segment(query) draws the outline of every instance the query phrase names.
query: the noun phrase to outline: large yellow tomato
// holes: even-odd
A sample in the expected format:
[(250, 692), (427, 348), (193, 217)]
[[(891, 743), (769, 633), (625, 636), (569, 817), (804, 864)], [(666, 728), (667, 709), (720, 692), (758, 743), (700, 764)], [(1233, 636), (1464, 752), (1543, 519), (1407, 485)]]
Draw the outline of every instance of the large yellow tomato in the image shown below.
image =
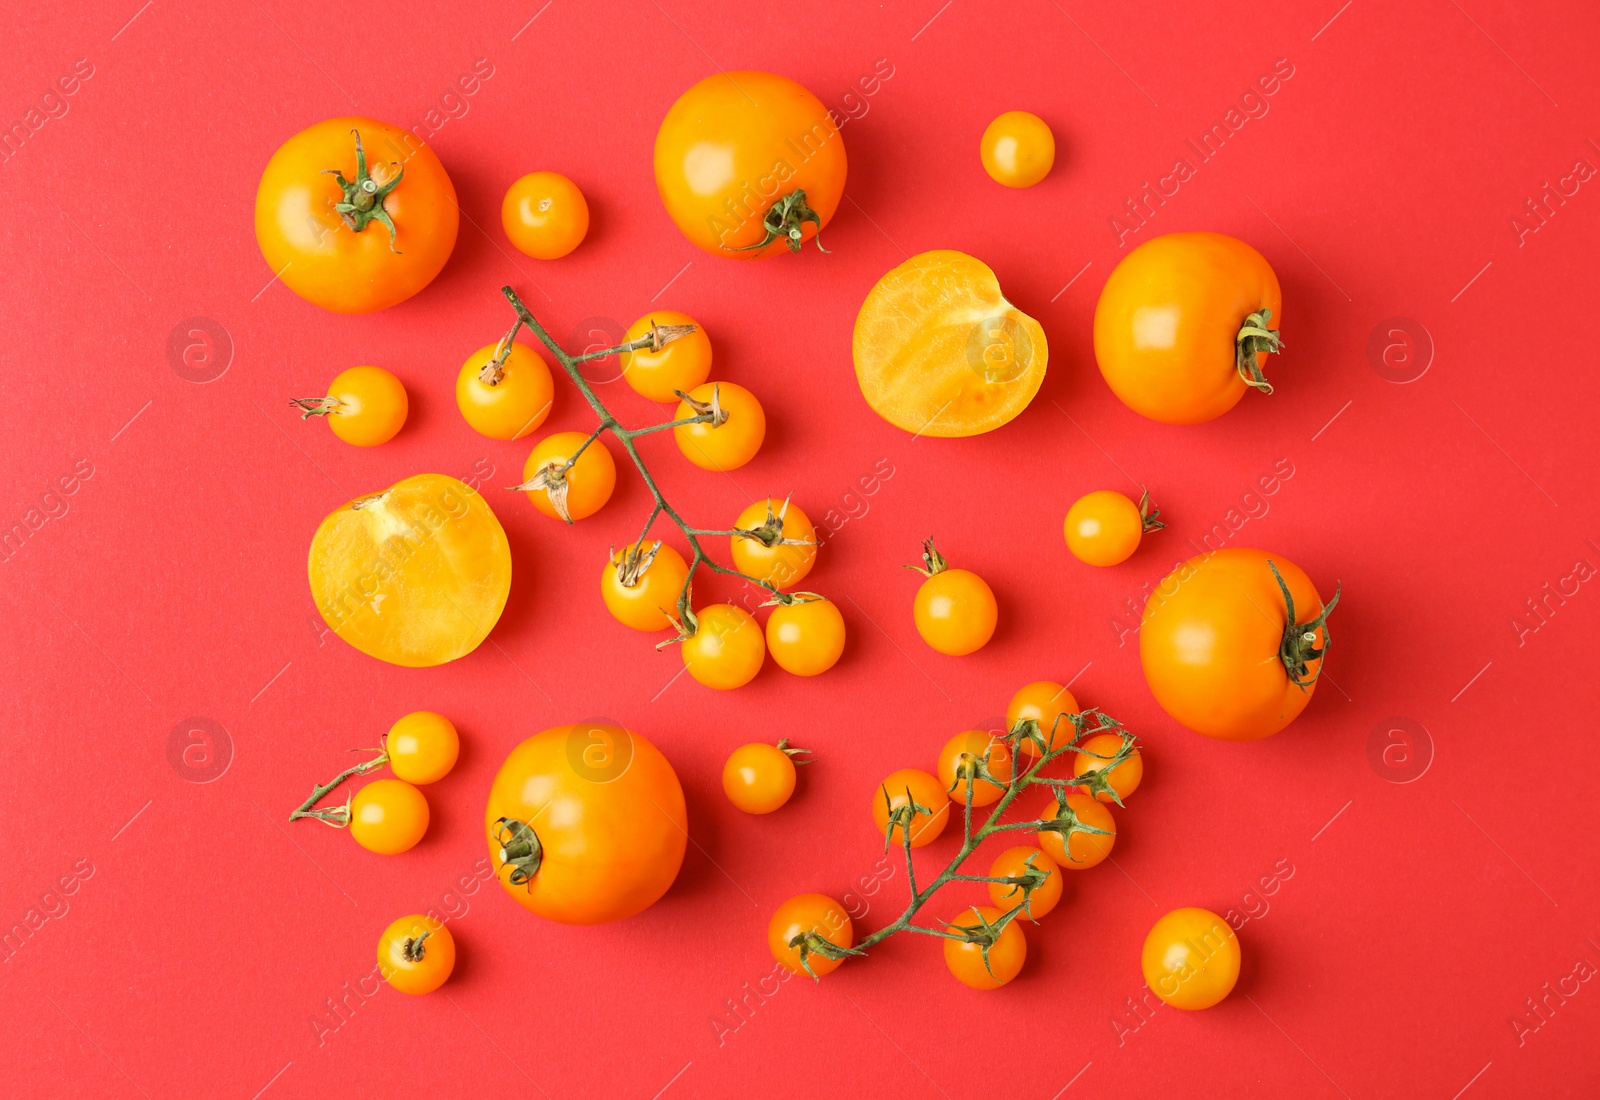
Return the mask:
[(510, 552), (504, 529), (482, 496), (455, 478), (439, 474), (420, 474), (399, 482), (384, 491), (349, 502), (324, 518), (312, 540), (308, 565), (311, 592), (319, 613), (336, 634), (364, 653), (393, 664), (411, 667), (435, 666), (458, 658), (474, 650), (495, 626), (507, 599), (511, 576)]
[(1211, 738), (1240, 741), (1263, 738), (1281, 730), (1304, 710), (1319, 678), (1328, 641), (1326, 617), (1338, 601), (1338, 593), (1325, 607), (1307, 574), (1284, 557), (1253, 549), (1227, 548), (1198, 556), (1178, 566), (1147, 599), (1140, 632), (1140, 655), (1146, 680), (1160, 706), (1179, 723)]
[(691, 87), (670, 107), (657, 135), (654, 157), (656, 185), (669, 215), (690, 242), (709, 253), (751, 260), (787, 249), (795, 252), (831, 221), (843, 194), (847, 166), (843, 139), (830, 113), (812, 93), (788, 78), (757, 71), (718, 72)]
[(386, 308), (413, 296), (435, 278), (452, 252), (458, 232), (459, 210), (454, 186), (436, 154), (411, 132), (370, 118), (346, 117), (324, 121), (294, 135), (274, 153), (262, 175), (256, 200), (255, 227), (260, 250), (275, 277), (300, 296), (336, 313), (364, 313)]
[(673, 767), (654, 745), (639, 735), (614, 724), (588, 722), (546, 730), (526, 740), (511, 751), (493, 782), (484, 816), (491, 858), (503, 886), (520, 904), (549, 919), (570, 924), (596, 924), (632, 916), (657, 901), (674, 882), (682, 861), (688, 837), (684, 796)]
[(1099, 369), (1116, 395), (1135, 412), (1165, 423), (1190, 424), (1210, 420), (1230, 410), (1250, 387), (1272, 392), (1262, 373), (1268, 355), (1280, 349), (1281, 292), (1275, 273), (1261, 254), (1245, 242), (1217, 233), (1175, 233), (1151, 239), (1127, 255), (1111, 273), (1102, 291), (1094, 316), (1094, 347)]
[(858, 384), (869, 406), (887, 421), (918, 436), (965, 437), (994, 430), (1018, 416), (1036, 396), (1045, 375), (1049, 349), (1039, 322), (1016, 309), (1003, 297), (995, 274), (985, 263), (958, 251), (940, 250), (914, 256), (886, 274), (869, 293), (860, 310), (854, 330), (852, 348)]

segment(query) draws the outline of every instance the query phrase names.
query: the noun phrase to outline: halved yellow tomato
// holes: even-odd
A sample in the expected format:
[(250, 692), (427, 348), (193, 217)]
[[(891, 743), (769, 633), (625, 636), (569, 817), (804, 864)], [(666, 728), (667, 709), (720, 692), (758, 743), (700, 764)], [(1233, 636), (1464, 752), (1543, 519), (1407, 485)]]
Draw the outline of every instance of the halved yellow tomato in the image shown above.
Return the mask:
[(994, 430), (1018, 416), (1035, 397), (1046, 371), (1048, 353), (1045, 335), (1039, 323), (1004, 299), (995, 273), (984, 263), (959, 251), (941, 250), (919, 254), (889, 272), (870, 291), (858, 315), (853, 337), (853, 354), (858, 383), (870, 407), (887, 421), (918, 436), (965, 437)]
[(420, 474), (403, 480), (381, 492), (353, 500), (324, 518), (312, 540), (308, 568), (312, 596), (320, 614), (334, 632), (360, 651), (389, 663), (409, 667), (435, 666), (462, 657), (477, 647), (497, 623), (509, 593), (512, 564), (504, 530), (483, 496), (457, 479), (442, 474)]

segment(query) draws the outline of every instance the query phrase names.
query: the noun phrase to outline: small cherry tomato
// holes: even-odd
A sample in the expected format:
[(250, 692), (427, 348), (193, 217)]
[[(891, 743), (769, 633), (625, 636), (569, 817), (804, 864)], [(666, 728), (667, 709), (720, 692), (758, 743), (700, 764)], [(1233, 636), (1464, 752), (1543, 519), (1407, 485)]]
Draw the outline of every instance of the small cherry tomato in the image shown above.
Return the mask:
[(399, 432), (407, 417), (409, 405), (405, 387), (392, 372), (373, 366), (356, 366), (341, 372), (331, 383), (327, 397), (290, 400), (291, 406), (299, 410), (303, 420), (312, 416), (324, 416), (330, 428), (337, 437), (356, 446), (369, 447), (387, 442)]
[(995, 860), (988, 873), (991, 878), (1033, 878), (1035, 884), (1024, 900), (1024, 886), (1018, 883), (990, 883), (988, 887), (992, 902), (1003, 911), (1022, 906), (1023, 911), (1019, 916), (1036, 922), (1057, 907), (1064, 893), (1064, 878), (1057, 863), (1039, 848), (1030, 846), (1017, 846), (1004, 851)]
[(1010, 982), (1019, 974), (1026, 958), (1026, 939), (1016, 918), (1012, 918), (996, 935), (991, 928), (1004, 916), (1001, 910), (990, 906), (972, 906), (947, 927), (947, 931), (963, 935), (962, 939), (948, 938), (943, 939), (946, 967), (962, 983), (975, 989), (985, 990), (998, 988)]
[[(780, 905), (771, 918), (768, 929), (768, 944), (774, 959), (788, 970), (796, 974), (810, 973), (818, 978), (837, 969), (844, 959), (829, 957), (809, 947), (819, 938), (839, 947), (850, 948), (854, 939), (851, 918), (838, 901), (821, 894), (804, 894), (789, 899)], [(803, 942), (809, 948), (802, 954)]]
[(384, 742), (390, 768), (397, 778), (413, 784), (422, 785), (436, 782), (450, 772), (458, 759), (460, 743), (457, 729), (449, 719), (437, 713), (426, 711), (419, 711), (405, 715), (390, 728)]
[[(752, 743), (741, 746), (728, 757), (722, 773), (723, 789), (732, 804), (746, 813), (761, 814), (769, 813), (783, 806), (792, 796), (796, 783), (796, 762), (792, 757), (809, 751), (792, 747), (785, 738), (775, 745), (764, 743)], [(799, 764), (810, 763), (803, 759)]]
[(1241, 948), (1234, 930), (1224, 919), (1203, 908), (1187, 907), (1168, 912), (1158, 920), (1147, 935), (1141, 954), (1142, 971), (1150, 989), (1166, 1004), (1182, 1009), (1195, 1010), (1212, 1007), (1228, 996), (1238, 980), (1241, 961)]
[(714, 604), (696, 611), (697, 623), (694, 634), (684, 639), (681, 645), (683, 660), (691, 676), (706, 686), (720, 690), (742, 687), (755, 677), (764, 662), (765, 648), (762, 629), (752, 616), (741, 608), (728, 604)]
[(817, 548), (816, 530), (802, 509), (788, 500), (779, 501), (769, 498), (751, 504), (740, 513), (732, 526), (741, 533), (731, 538), (731, 555), (736, 569), (753, 578), (766, 581), (780, 589), (791, 587), (806, 577), (814, 565)]
[(665, 402), (677, 399), (677, 391), (690, 392), (703, 384), (709, 376), (713, 359), (712, 346), (705, 330), (687, 315), (677, 311), (662, 310), (640, 318), (626, 332), (622, 343), (629, 343), (656, 334), (653, 338), (659, 342), (681, 327), (692, 329), (664, 343), (622, 353), (619, 358), (623, 378), (634, 391), (653, 401)]
[(991, 639), (997, 623), (997, 606), (993, 592), (982, 578), (968, 570), (950, 568), (931, 538), (924, 541), (923, 567), (914, 567), (926, 577), (915, 596), (913, 612), (917, 630), (931, 648), (948, 655), (967, 655), (984, 646)]
[(430, 818), (428, 802), (422, 792), (410, 783), (399, 779), (379, 779), (364, 785), (354, 796), (350, 805), (349, 829), (356, 842), (368, 850), (382, 854), (397, 854), (408, 850), (417, 844), (426, 832)]
[[(889, 775), (873, 793), (872, 812), (877, 831), (888, 839), (889, 844), (899, 848), (904, 842), (906, 819), (909, 819), (911, 848), (922, 847), (937, 839), (947, 825), (950, 814), (950, 801), (943, 785), (933, 775), (918, 769), (901, 769)], [(918, 809), (907, 809), (913, 802)]]
[(616, 484), (616, 465), (608, 450), (597, 437), (586, 444), (586, 433), (571, 431), (551, 434), (536, 444), (524, 466), (524, 483), (514, 488), (525, 492), (532, 505), (545, 515), (571, 523), (588, 517), (599, 511), (611, 497)]
[(468, 357), (457, 376), (456, 400), (463, 417), (473, 429), (490, 438), (505, 440), (523, 438), (543, 424), (552, 406), (554, 389), (551, 371), (539, 354), (524, 344), (513, 342), (503, 359), (497, 359), (503, 345), (498, 343), (485, 346)]
[(687, 563), (676, 549), (658, 541), (646, 548), (642, 543), (627, 546), (620, 552), (613, 551), (602, 573), (601, 592), (606, 607), (619, 622), (638, 630), (657, 631), (670, 628), (688, 572)]
[(984, 169), (992, 179), (1008, 187), (1021, 188), (1033, 186), (1043, 180), (1052, 168), (1056, 151), (1054, 137), (1048, 125), (1036, 115), (1022, 111), (1008, 111), (998, 116), (988, 125), (981, 139), (980, 152)]
[(765, 436), (766, 422), (762, 406), (750, 391), (732, 382), (703, 383), (687, 393), (689, 399), (680, 402), (674, 415), (674, 420), (683, 420), (699, 415), (710, 415), (711, 420), (674, 427), (673, 433), (680, 450), (690, 462), (704, 469), (725, 472), (741, 467), (750, 461), (759, 450)]
[[(973, 807), (987, 806), (999, 800), (1014, 774), (1010, 748), (1003, 739), (980, 730), (969, 730), (953, 736), (943, 747), (938, 757), (937, 774), (951, 800), (962, 807), (969, 796)], [(977, 778), (977, 769), (981, 764), (990, 778)]]
[(837, 662), (843, 651), (846, 635), (844, 620), (835, 604), (823, 597), (808, 593), (789, 604), (781, 604), (773, 608), (765, 628), (767, 647), (775, 662), (786, 671), (798, 676), (812, 676), (827, 671)]
[(394, 988), (404, 993), (415, 995), (426, 994), (439, 988), (451, 975), (456, 960), (456, 950), (452, 935), (443, 923), (428, 916), (413, 914), (399, 919), (390, 924), (380, 937), (377, 949), (377, 959), (382, 977)]
[[(1117, 734), (1107, 733), (1093, 736), (1082, 743), (1074, 759), (1073, 775), (1080, 776), (1102, 770), (1121, 749), (1124, 738)], [(1142, 757), (1136, 747), (1130, 755), (1106, 773), (1105, 780), (1116, 793), (1116, 797), (1124, 800), (1139, 787), (1143, 772)], [(1109, 792), (1099, 792), (1094, 796), (1103, 803), (1116, 801)]]
[(1159, 520), (1159, 510), (1152, 508), (1147, 490), (1138, 505), (1122, 493), (1105, 490), (1090, 493), (1078, 499), (1069, 509), (1064, 524), (1064, 536), (1069, 549), (1076, 558), (1090, 565), (1109, 566), (1120, 564), (1135, 552), (1144, 533), (1164, 528), (1165, 524)]
[[(1071, 743), (1077, 732), (1070, 718), (1080, 711), (1074, 696), (1063, 686), (1052, 681), (1038, 681), (1026, 685), (1017, 691), (1007, 707), (1007, 731), (1013, 730), (1019, 721), (1030, 718), (1036, 721), (1050, 750)], [(1037, 757), (1040, 753), (1039, 745), (1031, 739), (1019, 739), (1022, 752), (1031, 757)]]
[(555, 172), (541, 171), (525, 175), (514, 182), (504, 197), (501, 214), (503, 228), (511, 242), (518, 250), (531, 257), (546, 260), (558, 259), (572, 252), (583, 240), (589, 227), (589, 210), (583, 194), (569, 178)]
[(1065, 798), (1065, 810), (1059, 801), (1050, 802), (1041, 815), (1041, 819), (1050, 821), (1070, 817), (1075, 824), (1064, 833), (1056, 830), (1042, 830), (1037, 833), (1037, 843), (1062, 869), (1083, 870), (1096, 866), (1110, 855), (1116, 839), (1116, 826), (1110, 811), (1101, 803), (1081, 793), (1068, 793)]

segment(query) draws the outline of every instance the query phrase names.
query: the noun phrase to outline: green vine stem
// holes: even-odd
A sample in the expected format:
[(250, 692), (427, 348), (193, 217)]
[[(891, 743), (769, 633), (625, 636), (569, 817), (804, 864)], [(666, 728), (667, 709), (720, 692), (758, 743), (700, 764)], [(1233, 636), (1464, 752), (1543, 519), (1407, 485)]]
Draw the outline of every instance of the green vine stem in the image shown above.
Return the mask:
[(303, 818), (312, 818), (336, 828), (344, 828), (348, 826), (350, 818), (348, 798), (343, 805), (330, 809), (315, 809), (316, 805), (331, 792), (351, 778), (368, 773), (384, 766), (389, 760), (385, 749), (379, 748), (377, 757), (347, 769), (325, 784), (315, 787), (310, 797), (289, 816), (291, 821)]
[(700, 423), (725, 424), (734, 414), (722, 408), (714, 386), (711, 403), (689, 402), (696, 415), (638, 428), (625, 428), (603, 403), (578, 367), (583, 362), (646, 348), (656, 350), (694, 331), (693, 325), (656, 326), (640, 338), (612, 347), (575, 356), (564, 351), (509, 285), (501, 290), (519, 318), (503, 340), (507, 347), (523, 326), (530, 330), (550, 352), (598, 418), (600, 424), (579, 449), (563, 464), (552, 463), (538, 471), (533, 479), (511, 489), (524, 491), (560, 482), (585, 448), (602, 434), (608, 434), (619, 442), (655, 501), (643, 528), (631, 545), (643, 547), (656, 520), (663, 515), (679, 528), (692, 551), (687, 573), (676, 604), (679, 634), (662, 645), (684, 640), (694, 634), (698, 624), (690, 603), (693, 578), (702, 566), (715, 573), (739, 579), (763, 589), (772, 601), (787, 604), (796, 599), (769, 582), (716, 562), (707, 554), (700, 538), (715, 535), (762, 538), (759, 534), (734, 530), (717, 531), (691, 526), (667, 500), (640, 454), (636, 442), (639, 437), (678, 426)]
[[(963, 840), (956, 854), (931, 882), (919, 889), (913, 864), (910, 826), (919, 812), (928, 813), (929, 807), (918, 807), (910, 800), (892, 813), (885, 830), (886, 849), (898, 829), (904, 852), (911, 899), (896, 920), (845, 948), (815, 933), (799, 936), (791, 943), (808, 973), (813, 973), (806, 959), (814, 953), (833, 959), (866, 954), (870, 948), (899, 933), (907, 932), (980, 944), (986, 968), (988, 951), (1008, 923), (1028, 909), (1031, 895), (1048, 877), (1029, 866), (1029, 873), (1016, 876), (967, 875), (960, 869), (986, 839), (1014, 832), (1058, 832), (1065, 848), (1074, 833), (1105, 834), (1104, 830), (1080, 822), (1065, 800), (1075, 787), (1094, 793), (1107, 790), (1119, 806), (1121, 802), (1104, 777), (1136, 752), (1137, 740), (1120, 722), (1093, 707), (1079, 714), (1061, 716), (1075, 727), (1072, 739), (1051, 749), (1046, 746), (1056, 740), (1054, 725), (1047, 740), (1036, 719), (1020, 719), (1004, 737), (1014, 757), (1025, 741), (1040, 751), (1032, 766), (1006, 783), (990, 775), (981, 759), (965, 774), (959, 774), (950, 792), (962, 807)], [(1016, 904), (991, 923), (979, 919), (976, 927), (936, 928), (915, 923), (915, 918), (941, 888), (954, 881), (1017, 886), (1023, 894)], [(1092, 753), (1106, 763), (1098, 770), (1070, 780), (1041, 775), (1050, 763), (1069, 753), (1080, 753), (1085, 740), (1107, 732), (1121, 736), (1121, 745), (1111, 754)], [(1052, 793), (1055, 816), (1008, 822), (1001, 820), (1020, 794), (1037, 786)], [(1005, 790), (981, 824), (974, 828), (971, 792), (974, 780), (984, 779)], [(955, 789), (964, 786), (965, 793), (956, 797)]]

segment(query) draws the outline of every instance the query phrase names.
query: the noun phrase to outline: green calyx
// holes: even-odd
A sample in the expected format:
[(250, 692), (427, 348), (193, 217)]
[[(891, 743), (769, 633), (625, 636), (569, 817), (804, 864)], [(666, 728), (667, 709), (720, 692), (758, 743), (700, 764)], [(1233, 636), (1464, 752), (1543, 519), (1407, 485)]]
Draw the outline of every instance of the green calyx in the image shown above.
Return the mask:
[(1281, 353), (1283, 346), (1279, 332), (1266, 328), (1272, 316), (1271, 308), (1263, 308), (1246, 317), (1236, 336), (1236, 368), (1242, 381), (1247, 385), (1269, 395), (1273, 392), (1273, 387), (1265, 378), (1257, 358), (1260, 353)]
[(765, 248), (780, 237), (784, 239), (790, 252), (797, 253), (802, 249), (803, 223), (810, 222), (817, 226), (816, 243), (819, 251), (829, 252), (820, 242), (822, 223), (820, 216), (807, 205), (804, 189), (796, 189), (769, 208), (762, 221), (766, 234), (761, 241), (750, 245), (726, 249), (732, 252), (758, 250)]
[(402, 950), (403, 957), (409, 962), (421, 962), (425, 956), (425, 949), (424, 942), (431, 933), (423, 932), (420, 936), (407, 938), (403, 943)]
[(516, 819), (501, 817), (495, 822), (497, 842), (500, 846), (500, 859), (503, 864), (512, 868), (508, 878), (509, 883), (514, 886), (528, 884), (537, 872), (542, 861), (542, 843), (528, 824)]
[(926, 577), (931, 577), (948, 569), (948, 562), (935, 547), (934, 539), (930, 536), (923, 541), (922, 565), (906, 565), (905, 567), (921, 573)]
[[(1315, 619), (1303, 624), (1298, 623), (1293, 597), (1277, 566), (1269, 560), (1268, 565), (1279, 587), (1285, 602), (1286, 622), (1280, 648), (1280, 657), (1290, 681), (1303, 691), (1309, 692), (1321, 673), (1320, 666), (1315, 676), (1310, 673), (1309, 664), (1324, 657), (1331, 642), (1331, 633), (1327, 624), (1328, 618), (1338, 603), (1342, 589), (1342, 583), (1337, 585), (1335, 594)], [(1322, 633), (1321, 646), (1317, 645), (1319, 629)]]
[(324, 170), (328, 174), (333, 174), (343, 193), (343, 201), (336, 203), (335, 208), (349, 229), (355, 232), (362, 232), (371, 221), (379, 221), (389, 232), (391, 250), (395, 252), (396, 228), (384, 205), (384, 200), (402, 180), (404, 169), (395, 162), (396, 172), (392, 178), (378, 179), (370, 175), (359, 131), (352, 130), (355, 142), (357, 166), (356, 178), (353, 182), (346, 179), (338, 169)]

